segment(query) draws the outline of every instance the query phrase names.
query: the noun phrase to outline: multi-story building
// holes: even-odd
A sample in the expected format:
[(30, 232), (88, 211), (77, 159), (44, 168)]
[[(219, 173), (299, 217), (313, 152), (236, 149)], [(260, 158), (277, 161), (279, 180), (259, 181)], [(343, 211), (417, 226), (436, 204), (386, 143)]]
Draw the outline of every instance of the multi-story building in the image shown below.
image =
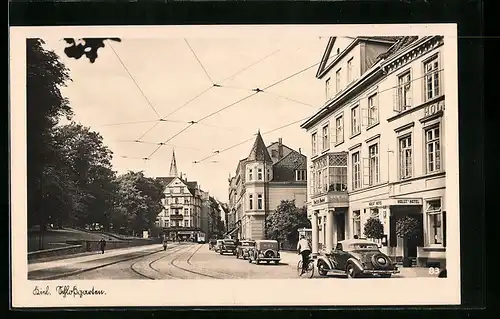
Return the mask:
[(277, 141), (266, 147), (259, 131), (249, 155), (244, 159), (240, 160), (237, 167), (235, 177), (229, 179), (229, 207), (228, 219), (234, 219), (234, 227), (226, 235), (237, 233), (238, 238), (261, 239), (265, 238), (265, 219), (269, 213), (277, 208), (282, 200), (294, 200), (298, 207), (305, 206), (307, 186), (307, 160), (306, 156), (284, 145), (281, 138)]
[[(359, 37), (337, 42), (337, 37), (330, 38), (316, 77), (325, 81), (327, 102), (324, 107), (300, 126), (311, 134), (310, 191), (308, 201), (308, 214), (312, 221), (313, 250), (324, 245), (328, 251), (332, 249), (337, 241), (355, 236), (364, 237), (364, 225), (371, 216), (377, 218), (383, 223), (384, 235), (380, 242), (387, 254), (399, 260), (405, 257), (416, 260), (419, 264), (444, 263), (446, 242), (445, 183), (445, 172), (443, 152), (444, 140), (444, 82), (442, 63), (443, 37), (437, 36), (421, 37)], [(419, 234), (407, 240), (399, 238), (396, 231), (397, 220), (404, 216), (413, 216), (420, 224)], [(335, 80), (335, 92), (331, 90), (330, 78)]]
[(156, 221), (157, 225), (165, 231), (170, 239), (174, 240), (179, 237), (186, 239), (195, 237), (201, 226), (201, 217), (202, 197), (203, 193), (196, 181), (189, 181), (181, 174), (178, 175), (175, 155), (174, 151), (168, 177), (157, 177), (165, 186), (165, 197), (163, 200), (164, 210), (158, 216)]

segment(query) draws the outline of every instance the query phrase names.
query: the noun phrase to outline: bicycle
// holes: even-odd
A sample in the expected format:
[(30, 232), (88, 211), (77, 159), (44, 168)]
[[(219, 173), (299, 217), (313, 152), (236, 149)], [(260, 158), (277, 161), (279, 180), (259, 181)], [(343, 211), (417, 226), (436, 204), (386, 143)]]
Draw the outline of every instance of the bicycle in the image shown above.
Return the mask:
[(307, 278), (312, 278), (314, 275), (314, 260), (311, 258), (309, 258), (308, 261), (308, 265), (304, 273), (302, 273), (302, 260), (299, 260), (298, 264), (297, 265), (297, 273), (299, 277), (302, 277), (302, 275), (307, 274)]

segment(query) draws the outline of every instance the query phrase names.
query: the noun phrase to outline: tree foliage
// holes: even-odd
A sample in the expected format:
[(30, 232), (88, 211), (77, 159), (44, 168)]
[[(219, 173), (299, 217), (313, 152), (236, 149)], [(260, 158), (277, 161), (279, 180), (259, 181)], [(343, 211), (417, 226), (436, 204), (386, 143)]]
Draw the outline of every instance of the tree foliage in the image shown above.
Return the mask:
[(298, 229), (303, 227), (310, 228), (311, 224), (307, 216), (307, 211), (305, 207), (299, 208), (295, 206), (295, 200), (282, 200), (279, 206), (267, 216), (266, 222), (267, 236), (270, 239), (279, 240), (277, 241), (292, 243), (297, 241), (297, 234)]
[(418, 235), (419, 231), (420, 224), (418, 220), (410, 216), (404, 216), (402, 217), (397, 219), (396, 224), (396, 232), (397, 236), (402, 238), (410, 236), (414, 236)]
[(122, 42), (120, 38), (83, 38), (79, 39), (69, 38), (65, 38), (64, 40), (71, 46), (66, 47), (64, 51), (67, 56), (71, 58), (80, 59), (83, 55), (91, 62), (89, 63), (94, 63), (98, 56), (98, 52), (99, 48), (105, 47), (104, 41), (109, 40), (118, 42)]
[(53, 144), (54, 129), (62, 115), (70, 119), (73, 114), (68, 100), (63, 97), (60, 90), (70, 80), (69, 71), (56, 54), (43, 48), (44, 42), (40, 39), (26, 39), (27, 77), (26, 87), (27, 95), (27, 165), (28, 225), (44, 225), (48, 220), (48, 215), (44, 199), (51, 196), (52, 187), (58, 187), (56, 183), (64, 178), (64, 173), (56, 171), (60, 160), (57, 146)]
[(367, 220), (367, 221), (364, 227), (364, 234), (367, 238), (378, 239), (382, 238), (384, 234), (384, 228), (382, 223), (378, 218), (372, 217)]

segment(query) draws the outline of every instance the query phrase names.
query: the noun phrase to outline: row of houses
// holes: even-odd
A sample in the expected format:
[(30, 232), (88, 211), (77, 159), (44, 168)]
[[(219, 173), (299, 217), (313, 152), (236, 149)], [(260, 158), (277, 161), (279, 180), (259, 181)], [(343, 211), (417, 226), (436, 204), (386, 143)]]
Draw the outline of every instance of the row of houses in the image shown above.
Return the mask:
[[(215, 237), (227, 227), (226, 222), (228, 211), (227, 205), (210, 196), (208, 192), (202, 190), (197, 181), (187, 181), (186, 174), (178, 173), (175, 155), (175, 151), (173, 151), (169, 174), (168, 176), (155, 178), (165, 185), (165, 197), (162, 201), (164, 209), (157, 217), (156, 221), (156, 225), (161, 228), (169, 240), (186, 240), (197, 239), (198, 234), (202, 233), (206, 236), (211, 237)], [(224, 227), (219, 227), (221, 223)]]
[[(443, 62), (444, 40), (442, 36), (379, 37), (330, 38), (315, 77), (325, 83), (325, 105), (300, 126), (310, 135), (309, 157), (284, 145), (281, 140), (266, 146), (259, 132), (248, 156), (239, 161), (234, 176), (229, 178), (229, 225), (232, 233), (242, 238), (265, 238), (264, 218), (284, 199), (295, 199), (297, 206), (306, 205), (311, 226), (313, 249), (315, 253), (322, 247), (330, 251), (338, 241), (356, 236), (364, 237), (363, 231), (366, 221), (372, 217), (380, 220), (385, 231), (381, 241), (382, 249), (389, 255), (398, 260), (404, 257), (413, 258), (419, 265), (443, 264), (446, 260), (446, 229), (445, 138), (445, 100)], [(420, 224), (419, 235), (407, 240), (397, 237), (396, 220), (403, 216), (413, 216)], [(451, 217), (456, 218), (458, 211)]]

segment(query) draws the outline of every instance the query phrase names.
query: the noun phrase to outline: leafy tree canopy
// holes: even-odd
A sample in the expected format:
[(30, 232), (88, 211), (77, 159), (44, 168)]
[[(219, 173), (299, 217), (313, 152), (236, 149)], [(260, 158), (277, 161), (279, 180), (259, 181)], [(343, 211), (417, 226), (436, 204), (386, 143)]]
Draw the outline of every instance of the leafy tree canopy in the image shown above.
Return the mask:
[(382, 223), (378, 218), (372, 217), (367, 220), (367, 221), (364, 227), (364, 234), (367, 238), (378, 239), (382, 238), (384, 234), (384, 228)]
[(69, 38), (64, 39), (70, 46), (66, 47), (64, 51), (67, 56), (71, 58), (79, 59), (84, 56), (92, 63), (94, 63), (98, 56), (98, 52), (99, 48), (105, 47), (104, 41), (109, 40), (118, 42), (122, 42), (120, 38), (83, 38), (79, 39)]
[(307, 216), (307, 211), (305, 207), (299, 208), (295, 206), (295, 200), (283, 200), (277, 208), (269, 214), (266, 221), (267, 235), (268, 238), (277, 240), (281, 242), (293, 242), (297, 241), (297, 232), (299, 228), (307, 227), (308, 228), (312, 226)]

